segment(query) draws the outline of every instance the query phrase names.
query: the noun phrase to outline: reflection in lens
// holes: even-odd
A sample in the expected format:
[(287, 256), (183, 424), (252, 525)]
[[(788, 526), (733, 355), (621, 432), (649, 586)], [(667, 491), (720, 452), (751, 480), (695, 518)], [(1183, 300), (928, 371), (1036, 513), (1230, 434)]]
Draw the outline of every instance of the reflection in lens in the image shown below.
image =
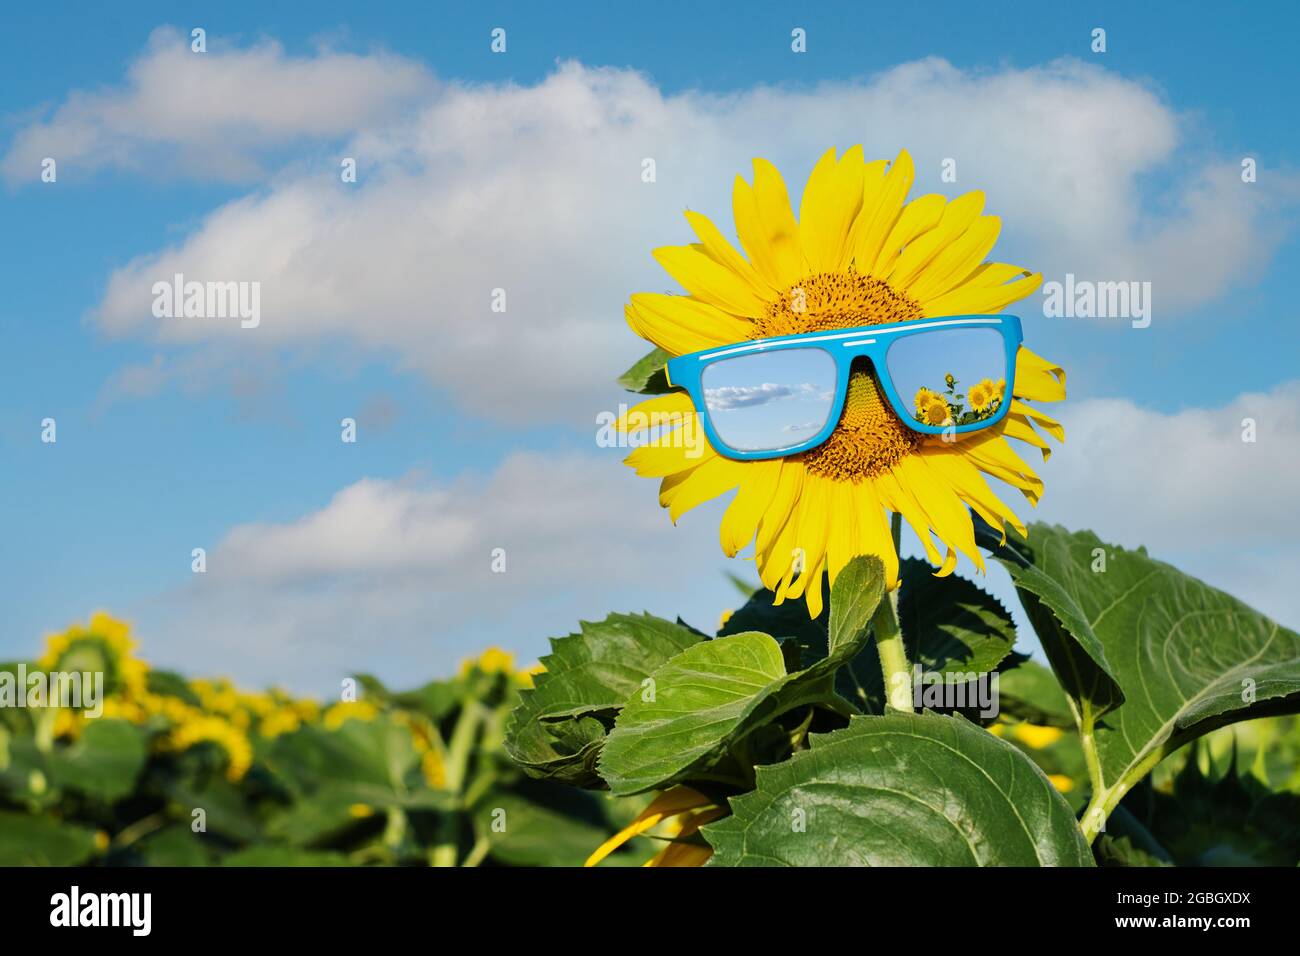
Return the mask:
[(903, 336), (890, 345), (886, 362), (894, 387), (902, 401), (910, 404), (914, 420), (922, 424), (941, 427), (975, 424), (995, 418), (1007, 400), (1006, 359), (1003, 335), (996, 329), (985, 327), (939, 329)]
[(836, 368), (832, 357), (820, 348), (800, 348), (748, 354), (721, 360), (708, 365), (701, 376), (705, 402), (713, 428), (722, 442), (738, 451), (772, 451), (799, 445), (816, 435), (826, 424), (834, 400)]

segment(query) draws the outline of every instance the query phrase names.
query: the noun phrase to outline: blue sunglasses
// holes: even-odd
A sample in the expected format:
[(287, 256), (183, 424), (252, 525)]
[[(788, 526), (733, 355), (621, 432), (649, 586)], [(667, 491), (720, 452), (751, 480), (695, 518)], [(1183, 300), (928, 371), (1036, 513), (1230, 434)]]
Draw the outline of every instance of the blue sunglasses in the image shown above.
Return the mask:
[(992, 427), (1003, 421), (1011, 405), (1008, 383), (1014, 381), (1016, 355), (1022, 340), (1020, 319), (1011, 315), (971, 315), (868, 326), (848, 330), (773, 337), (714, 348), (673, 358), (666, 364), (669, 383), (687, 390), (701, 419), (710, 445), (725, 457), (743, 460), (771, 459), (807, 451), (826, 441), (840, 421), (854, 359), (869, 358), (887, 400), (906, 426), (925, 435), (962, 434)]

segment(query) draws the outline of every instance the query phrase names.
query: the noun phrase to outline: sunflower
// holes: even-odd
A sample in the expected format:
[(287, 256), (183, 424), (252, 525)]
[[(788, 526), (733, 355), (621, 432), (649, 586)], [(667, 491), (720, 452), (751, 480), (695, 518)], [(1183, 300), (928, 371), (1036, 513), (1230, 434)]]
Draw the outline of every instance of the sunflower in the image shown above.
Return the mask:
[(935, 395), (930, 398), (922, 412), (922, 421), (928, 425), (941, 426), (947, 424), (950, 420), (950, 412), (949, 405), (943, 397)]
[(237, 782), (243, 778), (252, 764), (253, 756), (251, 744), (244, 732), (223, 717), (195, 711), (189, 718), (174, 728), (164, 741), (164, 747), (177, 751), (183, 751), (201, 743), (211, 743), (216, 745), (224, 752), (226, 759), (226, 778), (232, 782)]
[(148, 664), (134, 654), (138, 643), (130, 635), (130, 625), (102, 611), (93, 614), (87, 627), (75, 623), (66, 632), (48, 635), (44, 652), (35, 665), (43, 671), (88, 672), (103, 672), (105, 693), (139, 699), (146, 694)]
[[(976, 190), (951, 200), (933, 194), (906, 201), (915, 171), (905, 150), (891, 163), (866, 161), (857, 145), (840, 156), (828, 149), (811, 173), (796, 221), (779, 171), (765, 160), (755, 159), (753, 185), (737, 176), (732, 205), (743, 256), (708, 218), (689, 210), (685, 215), (700, 242), (654, 250), (655, 258), (690, 294), (634, 293), (624, 311), (632, 330), (673, 356), (756, 338), (964, 314), (996, 313), (1039, 288), (1041, 277), (1015, 265), (985, 261), (1000, 231), (999, 217), (983, 215), (984, 195)], [(778, 459), (739, 462), (660, 430), (625, 459), (639, 475), (661, 479), (660, 500), (673, 520), (705, 501), (735, 491), (720, 528), (722, 550), (732, 557), (752, 543), (761, 581), (782, 600), (804, 596), (813, 617), (821, 612), (823, 578), (834, 579), (854, 554), (875, 554), (884, 560), (891, 589), (897, 585), (898, 560), (887, 511), (906, 519), (941, 575), (953, 572), (960, 552), (984, 570), (968, 507), (1000, 530), (1006, 522), (1023, 532), (1023, 523), (990, 491), (985, 475), (1007, 482), (1036, 504), (1043, 483), (1007, 440), (1014, 438), (1048, 452), (1034, 425), (1063, 440), (1060, 424), (1026, 402), (1064, 399), (1063, 369), (1022, 348), (1019, 354), (1009, 415), (996, 427), (958, 436), (928, 436), (911, 430), (893, 413), (869, 367), (853, 370), (841, 419), (828, 441), (810, 451)], [(619, 420), (619, 429), (641, 431), (657, 415), (677, 415), (684, 430), (695, 428), (695, 411), (687, 394), (675, 390), (635, 405)]]
[(1000, 397), (1000, 393), (996, 391), (997, 387), (993, 380), (985, 378), (979, 382), (970, 389), (968, 396), (971, 407), (976, 411), (982, 412), (990, 408), (996, 399)]
[(914, 404), (918, 414), (922, 413), (933, 400), (940, 397), (937, 393), (926, 387), (920, 387), (915, 394), (914, 399)]

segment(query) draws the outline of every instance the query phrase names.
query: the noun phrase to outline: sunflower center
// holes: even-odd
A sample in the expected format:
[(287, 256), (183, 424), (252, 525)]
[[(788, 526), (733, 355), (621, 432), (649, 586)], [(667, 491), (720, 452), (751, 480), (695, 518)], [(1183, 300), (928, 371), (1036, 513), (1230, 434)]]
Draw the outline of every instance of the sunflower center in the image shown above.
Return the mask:
[[(850, 271), (841, 273), (818, 273), (804, 278), (767, 307), (765, 315), (755, 319), (753, 337), (758, 338), (908, 321), (923, 317), (921, 305), (879, 279)], [(905, 426), (889, 406), (873, 373), (856, 369), (850, 375), (843, 412), (837, 427), (823, 445), (797, 456), (812, 473), (833, 480), (859, 482), (887, 471), (920, 444), (924, 437)]]

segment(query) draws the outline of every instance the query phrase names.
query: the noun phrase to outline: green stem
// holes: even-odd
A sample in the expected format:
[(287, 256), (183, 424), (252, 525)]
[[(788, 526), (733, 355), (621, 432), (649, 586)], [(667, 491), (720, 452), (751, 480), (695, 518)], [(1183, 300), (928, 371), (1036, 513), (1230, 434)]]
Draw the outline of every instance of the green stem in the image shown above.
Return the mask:
[(455, 809), (442, 812), (438, 831), (438, 842), (430, 852), (430, 864), (437, 867), (456, 866), (458, 856), (461, 816), (464, 811), (463, 789), (469, 762), (482, 718), (482, 708), (477, 701), (465, 700), (449, 740), (446, 757), (446, 777), (445, 790), (457, 796), (459, 805)]
[(473, 846), (460, 865), (463, 867), (477, 867), (487, 855), (490, 849), (491, 844), (487, 837), (480, 837)]
[[(898, 588), (889, 593), (878, 607), (873, 618), (873, 628), (881, 664), (885, 692), (889, 710), (905, 713), (913, 713), (913, 695), (911, 666), (906, 653), (898, 617)], [(898, 553), (901, 535), (901, 515), (896, 513), (891, 516), (891, 528), (894, 550)]]

